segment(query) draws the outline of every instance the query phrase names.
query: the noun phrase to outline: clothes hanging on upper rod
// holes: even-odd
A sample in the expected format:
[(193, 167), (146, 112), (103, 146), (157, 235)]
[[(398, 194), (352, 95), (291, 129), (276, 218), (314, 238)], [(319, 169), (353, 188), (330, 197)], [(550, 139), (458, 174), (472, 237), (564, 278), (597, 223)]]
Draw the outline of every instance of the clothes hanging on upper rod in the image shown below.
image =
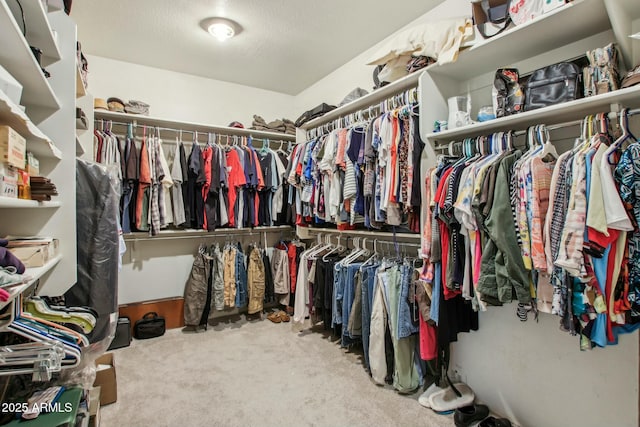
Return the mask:
[[(583, 350), (617, 343), (617, 333), (632, 331), (640, 326), (640, 317), (635, 300), (640, 288), (635, 264), (628, 265), (632, 253), (637, 262), (636, 240), (638, 233), (632, 188), (637, 184), (638, 143), (632, 135), (626, 135), (627, 149), (611, 141), (606, 118), (600, 115), (600, 130), (589, 136), (583, 135), (573, 149), (558, 155), (544, 126), (531, 127), (527, 134), (528, 149), (524, 152), (513, 147), (510, 135), (502, 133), (463, 142), (464, 153), (460, 158), (442, 157), (435, 168), (428, 171), (425, 184), (428, 202), (425, 207), (421, 254), (428, 262), (428, 276), (437, 290), (442, 290), (445, 301), (461, 296), (472, 303), (476, 310), (486, 310), (488, 305), (500, 305), (518, 299), (517, 316), (524, 322), (530, 313), (546, 312), (561, 316), (561, 329), (581, 336), (580, 345)], [(431, 316), (441, 328), (448, 307), (442, 305), (434, 312), (432, 304)]]
[(129, 125), (125, 138), (119, 138), (111, 130), (111, 124), (107, 123), (106, 130), (95, 130), (94, 135), (96, 162), (119, 166), (119, 175), (122, 180), (122, 194), (120, 208), (120, 217), (123, 224), (123, 232), (148, 231), (152, 235), (169, 226), (212, 230), (226, 226), (239, 228), (293, 224), (293, 219), (289, 212), (291, 208), (284, 202), (289, 193), (289, 185), (284, 178), (288, 154), (281, 149), (276, 151), (269, 149), (267, 140), (258, 152), (251, 146), (251, 137), (241, 145), (220, 145), (211, 140), (202, 148), (195, 140), (188, 151), (178, 138), (165, 149), (158, 129), (144, 127), (142, 139), (137, 141), (133, 135), (133, 127)]
[(286, 174), (288, 182), (296, 188), (288, 197), (288, 204), (295, 205), (296, 225), (322, 224), (326, 222), (337, 223), (339, 229), (354, 228), (354, 224), (363, 224), (367, 227), (379, 229), (384, 225), (403, 226), (414, 232), (420, 232), (420, 222), (421, 189), (419, 183), (420, 160), (424, 144), (419, 137), (416, 104), (406, 106), (345, 128), (340, 128), (296, 146), (290, 156)]

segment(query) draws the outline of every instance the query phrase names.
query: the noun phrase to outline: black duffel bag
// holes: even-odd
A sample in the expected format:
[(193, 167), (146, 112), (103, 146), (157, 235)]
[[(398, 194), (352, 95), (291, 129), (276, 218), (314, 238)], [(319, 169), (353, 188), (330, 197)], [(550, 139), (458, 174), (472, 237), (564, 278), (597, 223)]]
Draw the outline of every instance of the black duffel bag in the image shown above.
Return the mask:
[(143, 318), (135, 322), (134, 327), (134, 337), (137, 339), (146, 339), (158, 337), (164, 335), (166, 329), (164, 317), (158, 316), (157, 312), (149, 312), (144, 315)]
[(529, 111), (574, 100), (582, 97), (582, 70), (578, 65), (572, 62), (562, 62), (545, 67), (534, 71), (530, 76), (526, 84), (525, 95), (525, 103), (524, 110)]
[(295, 125), (296, 127), (300, 127), (305, 123), (311, 120), (321, 116), (332, 110), (337, 107), (323, 103), (314, 108), (305, 112), (296, 120)]

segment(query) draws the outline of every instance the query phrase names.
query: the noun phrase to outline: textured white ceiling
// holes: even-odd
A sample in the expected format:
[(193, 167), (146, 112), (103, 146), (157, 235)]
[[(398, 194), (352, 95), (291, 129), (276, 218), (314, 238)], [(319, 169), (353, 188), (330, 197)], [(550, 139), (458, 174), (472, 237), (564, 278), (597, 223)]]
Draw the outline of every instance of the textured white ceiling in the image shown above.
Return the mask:
[[(78, 36), (86, 53), (290, 94), (297, 94), (371, 46), (439, 4), (443, 0), (404, 0), (400, 2), (372, 0), (110, 0), (84, 0), (74, 2), (71, 15), (78, 25)], [(215, 16), (228, 17), (244, 27), (239, 35), (221, 44), (200, 27), (201, 20)]]

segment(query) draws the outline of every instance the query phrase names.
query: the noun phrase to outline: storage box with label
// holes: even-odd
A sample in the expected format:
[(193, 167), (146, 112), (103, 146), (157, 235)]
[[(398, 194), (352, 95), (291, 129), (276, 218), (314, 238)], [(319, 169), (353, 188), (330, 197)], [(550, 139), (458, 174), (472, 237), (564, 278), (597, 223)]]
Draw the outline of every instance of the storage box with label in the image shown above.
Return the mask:
[(5, 197), (18, 198), (18, 176), (17, 169), (11, 166), (4, 162), (0, 162), (0, 196)]
[(0, 125), (0, 159), (10, 165), (20, 169), (24, 169), (26, 162), (26, 139), (23, 137), (12, 128), (6, 125)]
[(117, 401), (117, 385), (115, 361), (113, 353), (106, 353), (95, 360), (96, 370), (96, 377), (94, 382), (94, 386), (100, 386), (100, 405), (102, 406), (113, 403)]

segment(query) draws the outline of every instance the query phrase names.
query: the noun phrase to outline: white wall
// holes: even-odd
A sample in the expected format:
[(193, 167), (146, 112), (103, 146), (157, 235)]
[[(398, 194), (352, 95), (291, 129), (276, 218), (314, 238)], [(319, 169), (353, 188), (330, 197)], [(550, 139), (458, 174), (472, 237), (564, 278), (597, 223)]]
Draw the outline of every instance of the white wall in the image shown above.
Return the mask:
[(531, 315), (527, 322), (520, 322), (515, 313), (516, 303), (500, 307), (490, 307), (488, 311), (479, 315), (479, 331), (458, 335), (459, 342), (453, 345), (451, 368), (459, 370), (462, 377), (474, 391), (477, 397), (492, 409), (524, 427), (565, 427), (569, 426), (592, 427), (610, 426), (621, 427), (638, 427), (638, 333), (620, 336), (619, 345), (582, 352), (579, 348), (579, 339), (559, 330), (559, 317), (541, 313), (537, 324)]
[(170, 71), (135, 64), (92, 55), (88, 55), (89, 69), (89, 92), (95, 97), (104, 98), (117, 97), (126, 102), (131, 99), (150, 103), (150, 115), (156, 117), (225, 126), (233, 121), (239, 121), (247, 127), (251, 126), (254, 114), (261, 115), (267, 122), (283, 117), (295, 120), (298, 115), (294, 104), (295, 98), (291, 95)]
[(394, 33), (387, 38), (381, 41), (300, 93), (296, 97), (296, 104), (302, 112), (310, 109), (323, 102), (334, 105), (338, 105), (350, 91), (358, 87), (362, 88), (370, 92), (373, 87), (373, 73), (375, 66), (366, 65), (376, 51), (386, 40), (403, 31), (414, 26), (443, 19), (470, 16), (471, 10), (469, 0), (447, 0)]

